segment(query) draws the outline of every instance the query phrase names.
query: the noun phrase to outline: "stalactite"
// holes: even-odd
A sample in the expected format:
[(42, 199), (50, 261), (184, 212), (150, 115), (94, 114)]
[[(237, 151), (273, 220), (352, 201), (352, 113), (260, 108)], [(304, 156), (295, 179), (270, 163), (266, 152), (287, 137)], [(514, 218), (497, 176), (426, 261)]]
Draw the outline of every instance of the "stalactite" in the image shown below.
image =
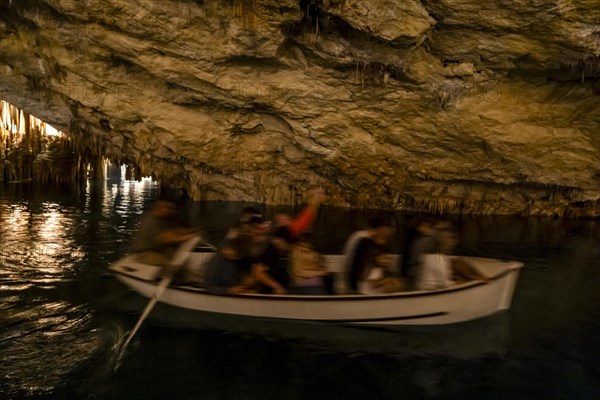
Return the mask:
[(104, 177), (104, 158), (101, 144), (94, 135), (76, 133), (71, 136), (63, 134), (45, 123), (12, 105), (2, 101), (1, 106), (0, 137), (0, 180), (7, 181), (32, 181), (52, 183), (82, 181), (88, 178), (96, 179)]

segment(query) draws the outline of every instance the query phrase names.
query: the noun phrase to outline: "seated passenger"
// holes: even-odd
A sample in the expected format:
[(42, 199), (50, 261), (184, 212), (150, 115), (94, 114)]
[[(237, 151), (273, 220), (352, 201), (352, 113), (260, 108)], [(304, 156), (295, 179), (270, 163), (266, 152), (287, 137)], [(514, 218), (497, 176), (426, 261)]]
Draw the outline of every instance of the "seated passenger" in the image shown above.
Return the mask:
[(249, 206), (244, 208), (241, 213), (240, 217), (236, 225), (228, 230), (224, 239), (220, 247), (223, 247), (225, 241), (232, 239), (241, 235), (250, 235), (250, 228), (248, 223), (251, 218), (255, 216), (262, 217), (261, 213), (257, 208)]
[(402, 288), (398, 279), (391, 277), (389, 272), (391, 258), (387, 246), (392, 233), (392, 227), (385, 223), (380, 219), (376, 218), (369, 221), (369, 227), (364, 233), (354, 234), (354, 238), (348, 240), (356, 240), (355, 248), (351, 257), (347, 261), (347, 277), (350, 290), (354, 293), (383, 293), (402, 290)]
[(195, 237), (200, 236), (198, 230), (185, 226), (178, 218), (176, 203), (173, 199), (166, 197), (161, 197), (155, 203), (150, 211), (146, 213), (142, 219), (134, 245), (137, 260), (142, 263), (153, 265), (158, 265), (164, 267), (164, 274), (173, 274), (178, 271), (178, 279), (182, 276), (181, 265), (172, 265), (171, 262), (175, 253), (181, 244)]
[(240, 236), (224, 242), (224, 246), (210, 259), (206, 266), (204, 273), (204, 284), (205, 288), (209, 293), (218, 294), (227, 294), (254, 293), (255, 291), (249, 284), (248, 277), (250, 273), (249, 268), (244, 268), (243, 252), (244, 242), (244, 238)]
[(322, 265), (322, 258), (320, 254), (314, 250), (312, 242), (314, 236), (309, 232), (305, 232), (298, 237), (298, 240), (292, 248), (290, 255), (290, 268), (293, 287), (289, 292), (293, 294), (308, 295), (324, 295), (328, 294), (327, 286), (331, 286), (328, 270)]
[(435, 250), (421, 255), (421, 259), (420, 266), (418, 270), (415, 285), (415, 290), (429, 290), (446, 288), (454, 284), (453, 278), (452, 261), (451, 253), (454, 249), (457, 242), (456, 235), (450, 229), (443, 229), (438, 232), (438, 242)]
[(273, 244), (280, 252), (284, 258), (299, 235), (309, 229), (317, 214), (320, 206), (325, 198), (324, 190), (319, 188), (311, 191), (307, 206), (294, 218), (287, 214), (276, 214), (274, 218), (275, 225), (273, 235), (271, 240)]
[(249, 262), (251, 266), (250, 285), (254, 287), (261, 293), (285, 294), (290, 281), (289, 274), (287, 270), (287, 266), (281, 263), (280, 254), (269, 238), (270, 223), (264, 221), (262, 217), (256, 216), (251, 218), (249, 222), (250, 230), (250, 258)]
[[(369, 221), (367, 229), (356, 231), (349, 236), (344, 245), (343, 251), (344, 259), (343, 271), (345, 283), (349, 286), (345, 290), (351, 292), (356, 292), (357, 288), (357, 276), (352, 276), (353, 265), (355, 262), (355, 257), (357, 249), (362, 240), (365, 239), (370, 238), (375, 235), (378, 228), (382, 224), (382, 220), (378, 218), (374, 218)], [(356, 270), (356, 265), (353, 269)]]
[(366, 294), (393, 293), (406, 290), (405, 283), (391, 272), (391, 258), (389, 254), (383, 254), (377, 258), (371, 269), (369, 274), (363, 280), (359, 281), (359, 293)]
[(466, 259), (462, 257), (453, 257), (451, 260), (451, 264), (453, 275), (453, 279), (457, 284), (466, 282), (474, 280), (480, 280), (487, 281), (488, 277), (482, 273), (473, 265)]
[(409, 228), (406, 233), (402, 251), (402, 256), (398, 259), (399, 263), (397, 269), (405, 283), (407, 290), (415, 290), (417, 272), (420, 268), (423, 254), (431, 253), (435, 253), (438, 245), (438, 241), (437, 232), (434, 219), (428, 218), (422, 218), (417, 221), (415, 225)]

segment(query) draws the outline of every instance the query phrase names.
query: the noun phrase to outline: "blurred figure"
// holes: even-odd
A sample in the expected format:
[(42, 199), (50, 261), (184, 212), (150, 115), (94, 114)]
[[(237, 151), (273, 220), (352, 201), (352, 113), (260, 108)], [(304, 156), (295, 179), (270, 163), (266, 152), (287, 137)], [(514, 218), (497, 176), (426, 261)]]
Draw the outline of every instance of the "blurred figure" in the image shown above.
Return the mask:
[(205, 285), (208, 291), (214, 293), (267, 293), (282, 294), (286, 293), (291, 280), (288, 268), (287, 257), (292, 245), (296, 241), (297, 236), (309, 228), (317, 214), (320, 205), (324, 199), (324, 193), (322, 189), (318, 189), (311, 192), (307, 207), (294, 219), (286, 214), (279, 214), (275, 216), (276, 225), (274, 235), (270, 236), (271, 228), (271, 223), (265, 220), (258, 209), (251, 207), (246, 207), (242, 212), (237, 226), (229, 230), (221, 244), (218, 254), (208, 263), (205, 273)]
[(323, 188), (319, 188), (311, 191), (309, 195), (307, 206), (300, 212), (296, 218), (292, 218), (290, 215), (281, 213), (274, 215), (274, 221), (275, 225), (273, 235), (271, 241), (284, 258), (290, 250), (290, 246), (294, 243), (299, 235), (309, 229), (316, 217), (320, 206), (325, 201), (325, 194)]
[(410, 255), (410, 248), (415, 240), (419, 234), (418, 227), (421, 223), (422, 219), (416, 217), (412, 217), (407, 223), (404, 232), (404, 237), (401, 245), (400, 252), (401, 257), (398, 257), (396, 270), (398, 276), (404, 279), (408, 278), (409, 263)]
[(453, 279), (456, 284), (464, 283), (469, 281), (476, 280), (488, 281), (488, 277), (482, 273), (472, 264), (468, 260), (463, 257), (451, 257), (451, 264), (453, 276)]
[[(249, 235), (250, 233), (249, 221), (252, 217), (257, 216), (262, 217), (261, 213), (256, 207), (248, 206), (243, 209), (236, 225), (229, 230), (224, 238), (224, 242), (230, 239), (232, 239), (241, 235)], [(220, 248), (225, 244), (222, 242)]]
[(390, 225), (385, 223), (381, 218), (373, 218), (369, 221), (367, 230), (355, 232), (351, 235), (344, 247), (346, 254), (346, 259), (345, 268), (349, 290), (354, 293), (359, 292), (359, 282), (363, 282), (361, 293), (367, 290), (367, 281), (377, 279), (379, 273), (381, 278), (385, 277), (386, 272), (389, 266), (391, 260), (388, 248), (390, 238), (392, 234), (392, 229)]
[(399, 259), (397, 270), (404, 283), (407, 290), (415, 290), (415, 282), (417, 275), (422, 263), (422, 255), (435, 253), (438, 248), (439, 240), (436, 234), (435, 219), (428, 217), (423, 217), (418, 219), (414, 225), (410, 227), (407, 232), (402, 251), (402, 255)]
[(313, 243), (314, 238), (313, 234), (309, 232), (301, 233), (297, 242), (293, 245), (290, 255), (290, 268), (293, 287), (291, 294), (310, 295), (319, 295), (332, 294), (332, 285), (331, 278), (326, 268), (323, 264), (321, 255), (314, 250)]
[(446, 288), (454, 284), (451, 255), (457, 244), (457, 238), (455, 233), (449, 229), (442, 229), (437, 232), (437, 241), (434, 251), (423, 253), (421, 265), (417, 273), (415, 284), (415, 290), (429, 290)]
[(198, 230), (189, 227), (182, 223), (179, 218), (175, 201), (167, 197), (160, 197), (155, 203), (150, 211), (145, 214), (140, 225), (134, 246), (134, 251), (137, 252), (136, 258), (142, 263), (163, 266), (165, 275), (173, 273), (181, 267), (169, 264), (173, 257), (179, 246), (184, 242), (200, 235)]
[(252, 240), (252, 231), (250, 221), (253, 217), (262, 218), (260, 211), (256, 207), (248, 206), (243, 209), (237, 222), (234, 227), (230, 228), (221, 242), (218, 250), (214, 257), (212, 257), (206, 265), (204, 273), (204, 286), (208, 292), (216, 294), (226, 294), (253, 293), (257, 291), (249, 284), (250, 268), (251, 268), (250, 259), (250, 248)]
[(250, 270), (249, 257), (244, 257), (245, 249), (249, 247), (246, 242), (248, 239), (243, 235), (239, 235), (225, 241), (223, 246), (209, 261), (206, 266), (204, 273), (204, 287), (209, 293), (218, 294), (228, 294), (255, 293), (256, 289), (252, 287), (250, 277)]
[(249, 262), (251, 271), (249, 285), (256, 288), (259, 293), (285, 294), (290, 281), (290, 277), (287, 269), (287, 265), (281, 263), (279, 250), (275, 247), (270, 239), (269, 233), (270, 229), (270, 222), (266, 222), (261, 216), (254, 216), (249, 220), (250, 232)]

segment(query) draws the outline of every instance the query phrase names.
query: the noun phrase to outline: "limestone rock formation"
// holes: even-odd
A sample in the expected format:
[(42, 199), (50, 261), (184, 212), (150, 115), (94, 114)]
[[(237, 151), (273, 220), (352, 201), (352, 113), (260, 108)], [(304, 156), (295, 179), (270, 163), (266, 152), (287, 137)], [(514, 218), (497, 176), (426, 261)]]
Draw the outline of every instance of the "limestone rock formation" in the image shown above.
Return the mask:
[(261, 201), (273, 204), (296, 204), (309, 186), (322, 185), (330, 194), (330, 205), (450, 212), (600, 215), (600, 3), (594, 0), (170, 0), (4, 0), (0, 18), (0, 97), (64, 131), (81, 145), (136, 168), (138, 172), (183, 187), (196, 199)]

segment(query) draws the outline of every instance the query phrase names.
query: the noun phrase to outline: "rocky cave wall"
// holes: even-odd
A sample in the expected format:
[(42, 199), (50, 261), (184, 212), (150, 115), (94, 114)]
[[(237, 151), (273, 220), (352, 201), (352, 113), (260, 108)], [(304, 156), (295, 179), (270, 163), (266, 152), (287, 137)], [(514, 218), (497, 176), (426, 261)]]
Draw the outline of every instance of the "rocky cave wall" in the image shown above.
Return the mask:
[(79, 146), (135, 168), (137, 172), (183, 188), (195, 199), (260, 201), (272, 204), (297, 204), (307, 189), (318, 184), (329, 192), (329, 205), (444, 212), (564, 215), (600, 215), (600, 3), (596, 0), (195, 0), (2, 0), (0, 14), (0, 97), (67, 133)]

